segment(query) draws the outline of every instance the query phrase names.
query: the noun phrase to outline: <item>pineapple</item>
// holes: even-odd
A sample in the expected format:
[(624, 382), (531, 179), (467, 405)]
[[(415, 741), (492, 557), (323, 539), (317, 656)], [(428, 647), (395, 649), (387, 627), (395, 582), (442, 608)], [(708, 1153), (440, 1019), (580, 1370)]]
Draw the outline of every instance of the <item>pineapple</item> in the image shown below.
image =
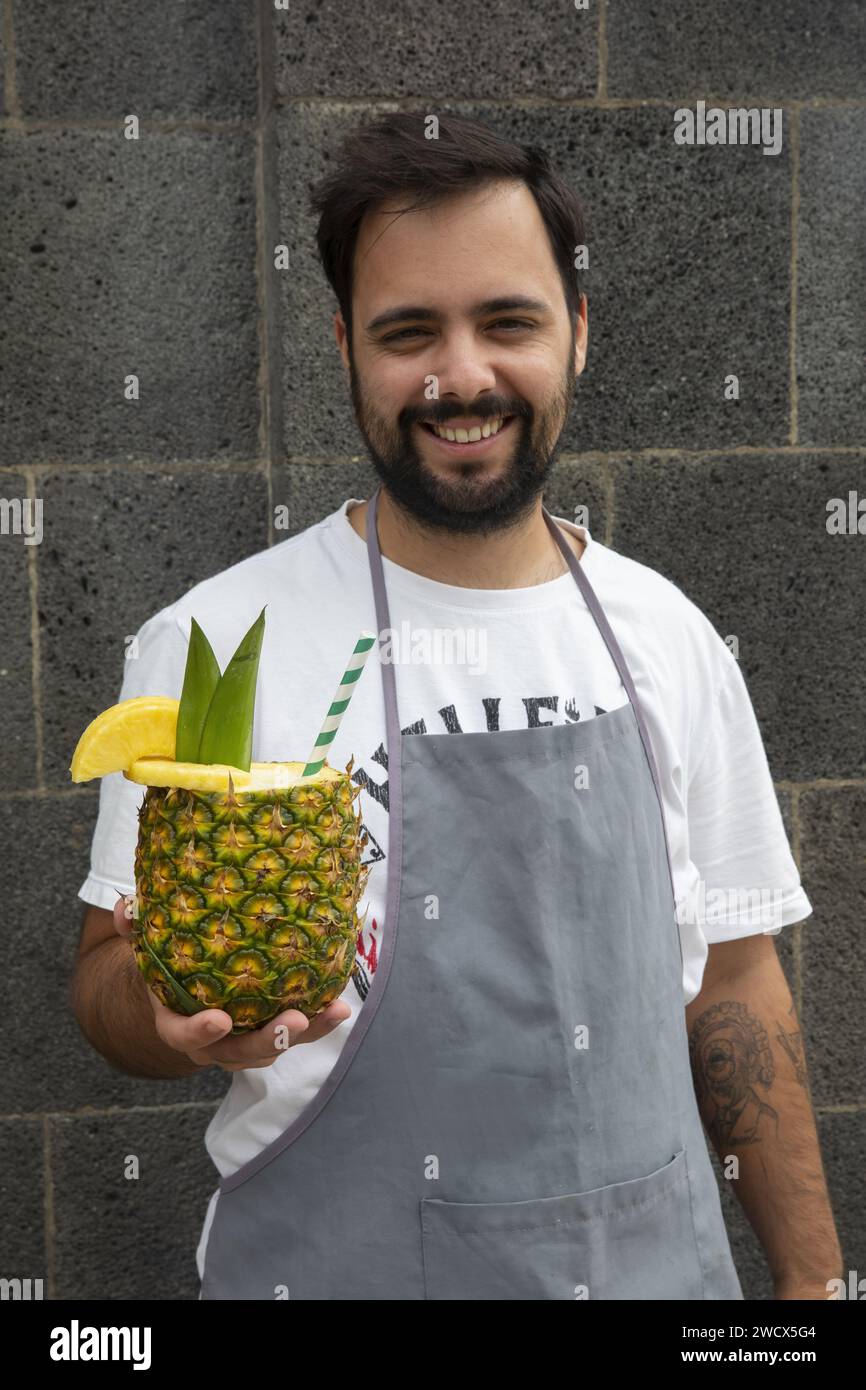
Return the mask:
[(135, 865), (136, 901), (132, 946), (139, 967), (153, 992), (168, 1008), (187, 1014), (218, 1007), (232, 1016), (234, 1034), (261, 1026), (283, 1010), (295, 1007), (311, 1019), (343, 992), (352, 970), (361, 923), (356, 912), (369, 869), (360, 862), (366, 840), (355, 803), (361, 789), (351, 783), (352, 757), (344, 772), (325, 766), (305, 779), (301, 762), (251, 762), (252, 714), (264, 610), (222, 675), (200, 627), (193, 621), (182, 700), (144, 696), (115, 705), (94, 720), (79, 740), (70, 769), (75, 782), (117, 771), (147, 788), (140, 809)]

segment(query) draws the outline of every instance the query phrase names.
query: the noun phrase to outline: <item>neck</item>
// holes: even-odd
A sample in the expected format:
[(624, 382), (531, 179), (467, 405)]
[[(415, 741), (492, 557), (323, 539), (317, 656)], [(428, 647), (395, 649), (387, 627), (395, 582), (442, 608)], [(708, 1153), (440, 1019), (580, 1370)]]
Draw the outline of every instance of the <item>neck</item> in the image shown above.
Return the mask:
[[(486, 589), (524, 588), (551, 581), (565, 573), (569, 567), (543, 517), (541, 498), (529, 516), (513, 527), (484, 536), (446, 533), (428, 530), (394, 505), (384, 489), (380, 492), (378, 511), (378, 537), (382, 555), (397, 565), (435, 581), (459, 587)], [(358, 535), (365, 540), (369, 504), (364, 502), (348, 510), (348, 519)], [(579, 560), (584, 548), (582, 540), (571, 533), (562, 531), (567, 542)]]

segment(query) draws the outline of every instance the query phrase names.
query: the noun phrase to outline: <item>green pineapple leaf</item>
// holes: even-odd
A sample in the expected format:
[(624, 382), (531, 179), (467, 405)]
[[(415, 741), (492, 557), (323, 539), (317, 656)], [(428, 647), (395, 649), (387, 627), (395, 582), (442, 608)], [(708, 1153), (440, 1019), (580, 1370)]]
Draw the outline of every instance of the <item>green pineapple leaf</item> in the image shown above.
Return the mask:
[(265, 622), (265, 606), (257, 619), (246, 633), (218, 682), (208, 707), (195, 762), (227, 764), (249, 772), (251, 761), (254, 710), (258, 669)]
[(137, 940), (149, 955), (170, 988), (178, 1003), (180, 1011), (188, 1015), (192, 1015), (209, 1007), (192, 998), (175, 977), (165, 963), (155, 952), (143, 932), (138, 933)]
[(198, 751), (207, 713), (220, 678), (220, 669), (209, 640), (195, 619), (191, 617), (191, 629), (183, 684), (178, 713), (175, 755), (176, 761), (195, 762), (198, 758)]

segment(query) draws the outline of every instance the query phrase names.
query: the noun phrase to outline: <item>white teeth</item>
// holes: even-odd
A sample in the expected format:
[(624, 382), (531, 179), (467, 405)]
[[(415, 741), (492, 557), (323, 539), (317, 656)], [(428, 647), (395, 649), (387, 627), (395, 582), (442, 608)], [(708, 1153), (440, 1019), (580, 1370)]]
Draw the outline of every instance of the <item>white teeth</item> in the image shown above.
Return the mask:
[(480, 427), (473, 427), (468, 430), (460, 427), (453, 429), (432, 424), (431, 427), (438, 436), (452, 442), (466, 443), (479, 441), (482, 437), (487, 438), (499, 432), (503, 424), (503, 417), (495, 417), (490, 421), (486, 422)]

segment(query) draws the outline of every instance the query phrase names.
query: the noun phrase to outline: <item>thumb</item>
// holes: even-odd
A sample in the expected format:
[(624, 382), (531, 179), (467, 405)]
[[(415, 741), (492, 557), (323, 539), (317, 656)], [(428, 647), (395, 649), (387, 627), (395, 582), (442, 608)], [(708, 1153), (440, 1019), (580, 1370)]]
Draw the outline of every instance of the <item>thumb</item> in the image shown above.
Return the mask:
[(127, 895), (119, 894), (113, 910), (114, 927), (118, 934), (128, 939), (131, 937), (134, 927), (133, 914), (134, 894)]

